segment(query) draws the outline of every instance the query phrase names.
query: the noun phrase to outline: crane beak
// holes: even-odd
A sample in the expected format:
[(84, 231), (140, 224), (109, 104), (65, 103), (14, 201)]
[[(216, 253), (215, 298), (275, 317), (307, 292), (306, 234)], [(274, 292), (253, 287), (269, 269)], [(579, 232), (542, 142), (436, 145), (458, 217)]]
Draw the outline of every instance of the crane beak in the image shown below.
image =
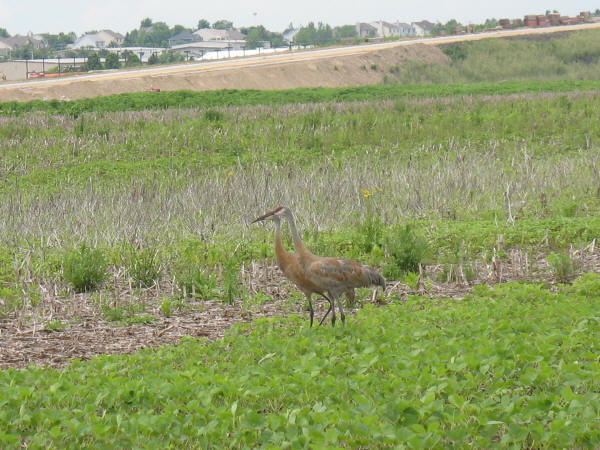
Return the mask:
[(274, 215), (275, 211), (270, 211), (265, 214), (252, 221), (251, 224), (261, 221), (263, 221)]

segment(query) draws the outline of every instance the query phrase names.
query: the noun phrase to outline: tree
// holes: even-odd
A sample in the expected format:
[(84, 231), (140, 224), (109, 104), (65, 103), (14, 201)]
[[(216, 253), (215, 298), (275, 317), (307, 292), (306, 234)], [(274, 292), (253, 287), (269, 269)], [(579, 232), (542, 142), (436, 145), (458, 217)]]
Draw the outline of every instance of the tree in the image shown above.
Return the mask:
[(499, 26), (499, 22), (497, 19), (493, 18), (487, 18), (484, 24), (485, 29), (486, 28), (495, 28)]
[(295, 43), (302, 45), (325, 45), (334, 42), (333, 35), (333, 31), (328, 24), (319, 23), (316, 28), (314, 22), (310, 22), (307, 26), (300, 29), (294, 37)]
[(128, 67), (132, 67), (141, 65), (141, 61), (140, 59), (135, 53), (131, 52), (127, 52), (126, 57), (126, 61), (125, 66)]
[(222, 19), (213, 23), (212, 27), (213, 29), (230, 30), (233, 28), (233, 22), (223, 19)]
[(93, 52), (89, 54), (85, 67), (86, 70), (97, 70), (102, 69), (102, 65), (99, 58), (98, 54), (95, 52)]
[(334, 34), (336, 38), (351, 38), (358, 37), (358, 34), (355, 26), (353, 25), (345, 25), (337, 27), (334, 30)]
[(265, 28), (261, 25), (256, 27), (252, 27), (247, 30), (246, 39), (246, 49), (254, 49), (258, 47), (262, 47), (262, 42), (267, 40)]
[(123, 42), (123, 46), (128, 47), (136, 45), (137, 39), (138, 39), (139, 31), (137, 30), (132, 30), (131, 32), (127, 32), (124, 38)]
[(154, 65), (159, 63), (159, 60), (157, 55), (155, 54), (157, 53), (152, 53), (148, 60), (148, 65)]
[(146, 18), (142, 20), (140, 24), (140, 29), (148, 28), (152, 26), (153, 24), (152, 19), (148, 18)]
[(189, 31), (187, 28), (181, 25), (177, 24), (170, 29), (170, 37), (174, 36), (184, 31)]
[(162, 64), (177, 62), (181, 62), (185, 61), (185, 57), (184, 55), (180, 53), (170, 52), (162, 52), (158, 57), (158, 62)]
[(200, 29), (210, 28), (210, 23), (205, 19), (201, 19), (198, 21), (197, 28)]
[(117, 54), (113, 52), (110, 52), (105, 58), (105, 68), (108, 69), (116, 69), (120, 68), (120, 62)]
[(10, 35), (5, 28), (0, 28), (0, 37), (7, 38), (11, 37), (10, 36)]

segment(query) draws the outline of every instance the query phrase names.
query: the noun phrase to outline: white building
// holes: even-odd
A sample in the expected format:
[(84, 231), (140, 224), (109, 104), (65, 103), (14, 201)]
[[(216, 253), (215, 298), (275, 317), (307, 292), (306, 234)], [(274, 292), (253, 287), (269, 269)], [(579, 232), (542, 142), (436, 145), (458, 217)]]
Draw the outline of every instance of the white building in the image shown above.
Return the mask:
[(422, 20), (424, 21), (416, 22), (412, 22), (411, 24), (415, 31), (415, 35), (420, 36), (430, 35), (435, 25), (427, 20)]
[(196, 30), (193, 34), (202, 41), (235, 41), (244, 40), (245, 36), (240, 32), (234, 29), (230, 30), (226, 30), (207, 28)]
[(109, 47), (112, 42), (117, 45), (121, 45), (125, 37), (119, 33), (114, 32), (110, 30), (103, 30), (99, 32), (83, 35), (72, 44), (69, 44), (67, 47), (72, 49), (89, 48), (103, 49)]

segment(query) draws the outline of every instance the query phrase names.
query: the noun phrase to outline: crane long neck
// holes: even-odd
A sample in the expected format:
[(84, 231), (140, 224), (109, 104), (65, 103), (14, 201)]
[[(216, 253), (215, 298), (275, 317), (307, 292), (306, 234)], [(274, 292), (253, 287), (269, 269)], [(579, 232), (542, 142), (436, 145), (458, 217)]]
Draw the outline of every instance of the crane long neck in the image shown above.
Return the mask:
[(292, 213), (288, 210), (286, 214), (286, 218), (287, 218), (292, 236), (294, 247), (296, 251), (301, 258), (305, 257), (312, 256), (312, 255), (304, 245), (302, 239), (301, 239), (297, 230), (294, 217)]
[(282, 254), (286, 252), (282, 244), (280, 232), (280, 227), (281, 223), (280, 220), (275, 220), (274, 223), (275, 231), (274, 235), (275, 253), (278, 262), (281, 266), (281, 262), (280, 264)]

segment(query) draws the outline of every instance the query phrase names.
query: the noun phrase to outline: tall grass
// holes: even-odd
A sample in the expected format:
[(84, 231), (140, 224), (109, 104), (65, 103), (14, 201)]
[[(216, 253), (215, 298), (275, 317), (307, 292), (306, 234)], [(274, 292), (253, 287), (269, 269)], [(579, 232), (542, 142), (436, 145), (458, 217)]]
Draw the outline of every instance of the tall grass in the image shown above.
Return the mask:
[(443, 47), (443, 51), (450, 57), (451, 61), (447, 64), (409, 61), (405, 64), (393, 67), (386, 75), (386, 82), (413, 83), (463, 83), (519, 81), (584, 80), (598, 80), (600, 76), (600, 30), (587, 30), (579, 32), (531, 37), (518, 37), (502, 39), (487, 39), (451, 44)]
[[(530, 244), (548, 234), (563, 246), (574, 239), (591, 240), (600, 226), (594, 218), (599, 209), (599, 164), (600, 96), (594, 93), (562, 95), (553, 94), (314, 104), (83, 114), (78, 117), (37, 113), (0, 119), (0, 177), (0, 248), (9, 249), (0, 264), (8, 274), (0, 283), (12, 297), (23, 290), (13, 270), (23, 264), (28, 280), (60, 275), (63, 252), (85, 243), (106, 250), (111, 267), (122, 267), (134, 285), (151, 286), (163, 275), (203, 298), (218, 291), (211, 267), (224, 265), (235, 253), (235, 263), (272, 256), (270, 232), (248, 224), (260, 213), (281, 203), (293, 208), (313, 250), (325, 254), (342, 254), (380, 265), (392, 250), (388, 234), (397, 224), (419, 223), (419, 235), (426, 235), (433, 258), (465, 246), (466, 251), (493, 247), (498, 232), (506, 233), (507, 243)], [(144, 249), (146, 258), (128, 258), (122, 248)], [(228, 297), (231, 302), (237, 282), (232, 276)], [(460, 228), (461, 223), (480, 221), (476, 228)], [(195, 267), (197, 271), (172, 273), (180, 267)], [(561, 216), (569, 223), (544, 223)], [(378, 225), (367, 230), (365, 222)]]

